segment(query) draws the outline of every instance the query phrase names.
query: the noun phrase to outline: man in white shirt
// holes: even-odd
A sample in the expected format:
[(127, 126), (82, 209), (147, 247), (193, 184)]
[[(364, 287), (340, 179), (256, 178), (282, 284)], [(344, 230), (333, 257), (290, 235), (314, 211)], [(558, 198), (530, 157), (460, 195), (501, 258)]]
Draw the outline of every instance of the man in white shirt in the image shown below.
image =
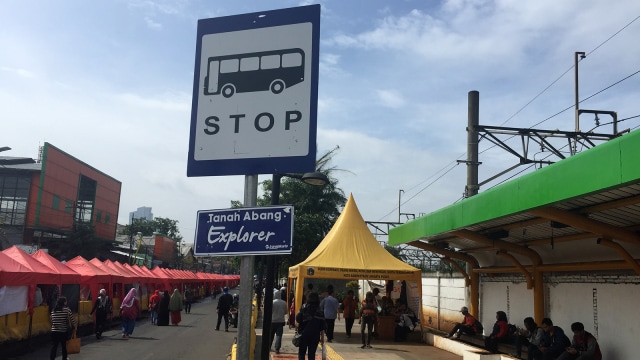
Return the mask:
[(278, 290), (274, 291), (274, 292), (274, 298), (272, 308), (272, 319), (270, 335), (270, 344), (273, 344), (274, 335), (276, 339), (275, 348), (276, 355), (280, 353), (281, 343), (282, 341), (283, 329), (285, 322), (285, 316), (287, 313), (287, 305), (285, 299), (287, 295)]

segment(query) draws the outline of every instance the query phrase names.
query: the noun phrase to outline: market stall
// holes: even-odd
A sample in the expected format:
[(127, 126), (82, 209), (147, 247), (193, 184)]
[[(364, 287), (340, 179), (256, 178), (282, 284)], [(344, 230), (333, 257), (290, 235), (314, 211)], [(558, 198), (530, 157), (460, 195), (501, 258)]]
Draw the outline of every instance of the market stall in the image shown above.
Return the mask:
[(422, 293), (421, 280), (421, 270), (405, 263), (392, 255), (380, 245), (368, 228), (359, 211), (352, 194), (340, 216), (328, 234), (313, 252), (302, 262), (289, 268), (289, 288), (295, 288), (294, 300), (297, 313), (302, 303), (306, 280), (306, 283), (321, 279), (352, 280), (380, 280), (405, 281), (407, 290), (407, 305), (415, 314), (420, 315)]

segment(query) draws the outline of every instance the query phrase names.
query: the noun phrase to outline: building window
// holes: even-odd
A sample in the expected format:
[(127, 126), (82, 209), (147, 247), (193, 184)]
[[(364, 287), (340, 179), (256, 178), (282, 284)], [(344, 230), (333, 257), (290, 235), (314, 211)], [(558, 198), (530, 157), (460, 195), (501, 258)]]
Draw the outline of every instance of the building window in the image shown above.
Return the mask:
[(65, 200), (65, 213), (71, 214), (73, 210), (73, 202), (70, 200)]
[(0, 223), (8, 225), (25, 225), (26, 211), (28, 200), (29, 189), (31, 180), (30, 176), (16, 175), (0, 175)]
[(52, 207), (54, 210), (58, 210), (60, 205), (60, 198), (59, 196), (54, 194), (53, 196)]
[(96, 223), (100, 223), (102, 220), (102, 212), (101, 210), (97, 210), (96, 215)]
[(75, 221), (77, 223), (84, 223), (89, 224), (92, 220), (95, 203), (97, 185), (97, 181), (83, 175), (80, 175), (78, 190), (78, 194), (76, 206)]
[(105, 215), (105, 224), (109, 224), (110, 222), (110, 214), (108, 211)]

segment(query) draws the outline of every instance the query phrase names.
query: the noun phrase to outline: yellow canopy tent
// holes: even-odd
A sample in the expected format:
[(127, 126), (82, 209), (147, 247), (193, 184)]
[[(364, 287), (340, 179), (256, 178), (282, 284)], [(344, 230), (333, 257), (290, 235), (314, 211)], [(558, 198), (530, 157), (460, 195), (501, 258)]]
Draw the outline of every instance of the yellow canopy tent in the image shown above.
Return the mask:
[(359, 211), (351, 194), (346, 205), (333, 227), (316, 249), (302, 262), (289, 268), (289, 285), (296, 279), (295, 290), (295, 302), (296, 312), (298, 311), (302, 302), (305, 279), (392, 280), (406, 280), (409, 286), (409, 280), (414, 281), (412, 285), (419, 295), (413, 304), (408, 304), (418, 315), (421, 311), (422, 288), (421, 283), (421, 270), (407, 264), (393, 256), (380, 245), (368, 228)]

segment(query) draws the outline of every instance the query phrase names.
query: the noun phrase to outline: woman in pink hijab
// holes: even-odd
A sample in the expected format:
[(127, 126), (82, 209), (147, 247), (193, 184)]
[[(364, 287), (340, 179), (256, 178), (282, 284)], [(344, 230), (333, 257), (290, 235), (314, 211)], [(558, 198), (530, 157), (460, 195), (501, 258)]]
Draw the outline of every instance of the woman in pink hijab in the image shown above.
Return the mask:
[(132, 288), (127, 294), (123, 300), (120, 309), (120, 315), (122, 322), (122, 338), (128, 339), (134, 330), (136, 318), (138, 317), (140, 308), (138, 299), (136, 298), (137, 294), (136, 288)]

